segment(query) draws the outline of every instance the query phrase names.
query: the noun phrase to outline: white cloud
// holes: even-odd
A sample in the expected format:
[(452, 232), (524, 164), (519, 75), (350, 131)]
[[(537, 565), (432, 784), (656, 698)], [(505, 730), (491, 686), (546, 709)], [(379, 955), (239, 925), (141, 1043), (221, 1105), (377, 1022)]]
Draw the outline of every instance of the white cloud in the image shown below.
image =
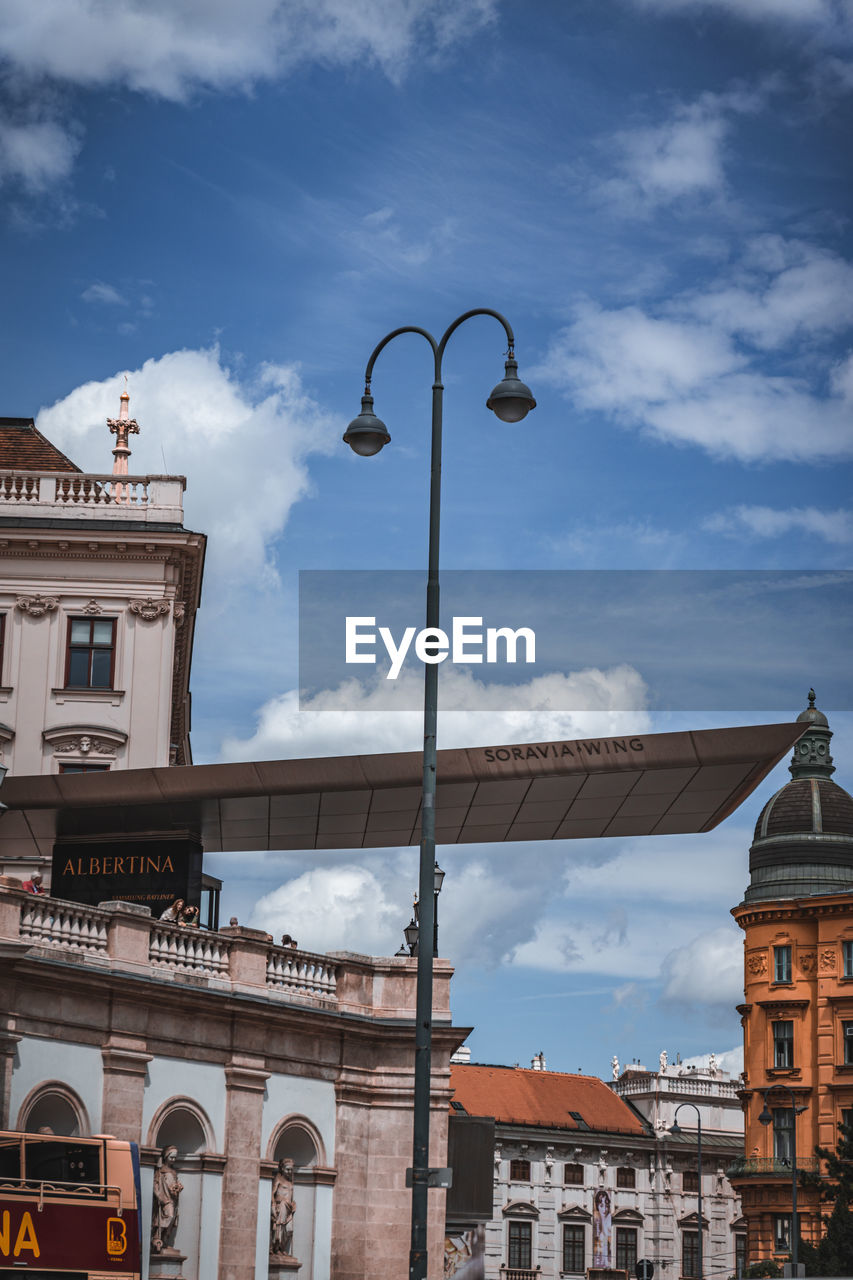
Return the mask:
[[(537, 376), (560, 387), (583, 408), (608, 412), (625, 425), (639, 426), (663, 440), (698, 445), (713, 455), (749, 461), (774, 459), (818, 461), (853, 455), (853, 354), (839, 358), (828, 341), (842, 338), (853, 321), (853, 266), (839, 256), (799, 242), (759, 236), (725, 277), (644, 310), (636, 305), (608, 310), (587, 302), (577, 307), (574, 321), (554, 338)], [(796, 373), (786, 343), (798, 342)]]
[(734, 1006), (743, 999), (743, 952), (742, 935), (735, 925), (714, 928), (694, 938), (687, 944), (673, 949), (666, 957), (661, 968), (663, 983), (662, 999), (666, 1002), (685, 1005), (704, 1004)]
[(711, 532), (717, 532), (739, 538), (745, 534), (761, 538), (777, 538), (794, 531), (818, 537), (831, 544), (844, 545), (853, 542), (853, 511), (844, 509), (824, 510), (813, 507), (798, 507), (786, 509), (776, 509), (759, 505), (741, 505), (715, 514), (703, 522), (703, 528)]
[(733, 90), (722, 94), (705, 93), (693, 102), (677, 105), (669, 119), (659, 125), (618, 131), (611, 140), (618, 175), (595, 185), (598, 195), (632, 213), (686, 198), (723, 194), (725, 187), (725, 145), (734, 116), (759, 110), (764, 102), (765, 92)]
[[(441, 672), (440, 687), (439, 747), (453, 747), (487, 743), (551, 741), (588, 735), (605, 736), (641, 732), (647, 725), (645, 684), (635, 669), (623, 665), (608, 671), (590, 669), (565, 675), (552, 674), (514, 685), (480, 683), (468, 672), (447, 665)], [(394, 685), (380, 678), (367, 686), (355, 681), (304, 700), (301, 710), (297, 691), (291, 690), (272, 699), (259, 710), (257, 730), (248, 740), (228, 739), (223, 745), (223, 759), (266, 759), (420, 749), (424, 724), (421, 711), (394, 711), (394, 698), (400, 696), (406, 706), (417, 706), (422, 694), (422, 678), (417, 672), (403, 672)]]
[(53, 120), (35, 120), (19, 122), (0, 118), (0, 182), (18, 181), (31, 193), (37, 194), (68, 177), (81, 145), (79, 133), (70, 125), (65, 126)]
[[(719, 1070), (733, 1077), (738, 1077), (744, 1070), (744, 1054), (743, 1045), (739, 1045), (730, 1049), (714, 1053), (716, 1064)], [(706, 1070), (710, 1065), (711, 1052), (692, 1056), (682, 1060), (682, 1067), (695, 1066)]]
[(790, 0), (634, 0), (638, 7), (666, 12), (672, 12), (705, 9), (709, 10), (718, 9), (748, 21), (788, 24), (793, 31), (805, 29), (821, 35), (831, 41), (853, 38), (853, 15), (843, 0)]
[(310, 0), (244, 0), (239, 6), (226, 0), (113, 0), (107, 5), (91, 0), (3, 0), (0, 30), (0, 54), (24, 74), (82, 86), (118, 85), (176, 100), (185, 99), (195, 88), (246, 89), (256, 82), (275, 79), (305, 61), (336, 65), (375, 63), (393, 80), (400, 79), (416, 48), (420, 57), (438, 53), (485, 25), (494, 18), (495, 0)]
[(114, 286), (101, 282), (95, 282), (86, 288), (81, 295), (82, 300), (91, 303), (126, 306), (128, 305), (127, 301)]
[(347, 864), (335, 867), (316, 868), (297, 877), (262, 897), (256, 904), (250, 920), (250, 926), (267, 930), (277, 940), (283, 932), (296, 937), (301, 948), (318, 952), (330, 950), (351, 950), (367, 954), (383, 955), (394, 954), (402, 939), (402, 929), (408, 921), (398, 885), (391, 885), (364, 866)]
[[(291, 506), (308, 491), (307, 455), (332, 448), (341, 427), (305, 393), (295, 366), (264, 365), (250, 377), (241, 378), (223, 363), (217, 348), (177, 351), (149, 361), (128, 376), (132, 413), (140, 422), (141, 434), (133, 438), (132, 474), (183, 474), (190, 478), (185, 500), (185, 525), (212, 534), (206, 571), (208, 591), (223, 577), (231, 582), (275, 582), (269, 544), (284, 529)], [(122, 383), (118, 374), (104, 381), (86, 383), (37, 416), (38, 428), (84, 469), (96, 473), (111, 471), (113, 441), (104, 422), (117, 414)]]

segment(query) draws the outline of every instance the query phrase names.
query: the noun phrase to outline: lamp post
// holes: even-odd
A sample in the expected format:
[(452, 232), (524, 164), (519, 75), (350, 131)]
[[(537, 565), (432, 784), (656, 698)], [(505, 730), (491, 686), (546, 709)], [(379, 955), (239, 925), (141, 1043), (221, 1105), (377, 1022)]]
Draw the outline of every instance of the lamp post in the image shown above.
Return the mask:
[(702, 1154), (701, 1131), (701, 1112), (696, 1104), (689, 1102), (682, 1102), (676, 1108), (670, 1133), (676, 1137), (683, 1133), (677, 1122), (678, 1112), (685, 1106), (692, 1108), (696, 1112), (697, 1122), (697, 1155), (698, 1177), (697, 1207), (698, 1227), (698, 1280), (703, 1280), (703, 1227), (702, 1204)]
[[(423, 328), (408, 325), (391, 331), (378, 343), (367, 362), (361, 412), (349, 425), (343, 438), (358, 455), (369, 456), (379, 452), (391, 438), (386, 426), (375, 414), (371, 385), (374, 363), (385, 346), (402, 333), (417, 333), (427, 340), (433, 352), (432, 416), (428, 570), (426, 605), (426, 629), (435, 630), (439, 624), (439, 551), (442, 420), (443, 406), (442, 361), (448, 339), (462, 323), (479, 314), (496, 318), (506, 331), (508, 346), (504, 377), (485, 402), (503, 422), (520, 422), (536, 403), (528, 387), (518, 379), (512, 328), (499, 312), (483, 307), (466, 312), (451, 323), (439, 341)], [(411, 1242), (409, 1280), (426, 1280), (428, 1187), (431, 1183), (429, 1152), (433, 955), (430, 946), (418, 946), (417, 959), (416, 1030), (415, 1047)], [(420, 937), (435, 937), (435, 814), (438, 663), (425, 663), (423, 772), (419, 871)]]
[(775, 1083), (762, 1091), (764, 1106), (758, 1118), (760, 1123), (766, 1126), (772, 1124), (773, 1116), (768, 1105), (768, 1094), (781, 1089), (789, 1095), (792, 1120), (791, 1133), (792, 1197), (791, 1248), (792, 1271), (795, 1278), (798, 1274), (798, 1238), (799, 1234), (797, 1218), (797, 1165), (796, 1142), (796, 1116), (807, 1110), (806, 1106), (796, 1106), (793, 1090), (789, 1086), (781, 1083)]

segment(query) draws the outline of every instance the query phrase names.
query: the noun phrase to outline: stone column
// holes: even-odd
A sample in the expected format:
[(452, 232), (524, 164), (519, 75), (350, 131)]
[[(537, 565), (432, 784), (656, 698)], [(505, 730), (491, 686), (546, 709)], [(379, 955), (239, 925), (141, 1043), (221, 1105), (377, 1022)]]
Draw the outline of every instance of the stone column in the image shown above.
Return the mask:
[(226, 1162), (223, 1183), (219, 1260), (219, 1280), (255, 1280), (255, 1267), (262, 1116), (265, 1085), (269, 1076), (263, 1056), (234, 1054), (225, 1069), (227, 1094), (226, 1115)]
[(15, 1062), (16, 1046), (23, 1037), (15, 1032), (15, 1016), (9, 1015), (4, 1026), (0, 1026), (0, 1129), (12, 1129), (14, 1117), (10, 1115), (11, 1086)]

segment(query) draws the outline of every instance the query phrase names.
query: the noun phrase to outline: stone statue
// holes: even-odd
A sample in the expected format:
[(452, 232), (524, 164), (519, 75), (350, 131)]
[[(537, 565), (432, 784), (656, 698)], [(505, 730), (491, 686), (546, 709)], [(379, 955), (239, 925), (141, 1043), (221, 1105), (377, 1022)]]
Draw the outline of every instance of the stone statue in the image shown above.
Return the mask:
[(709, 1059), (709, 1073), (716, 1075), (718, 1068), (716, 1054), (712, 1052)]
[(272, 1183), (270, 1226), (270, 1254), (290, 1256), (292, 1246), (293, 1230), (293, 1220), (296, 1209), (294, 1198), (293, 1173), (293, 1162), (287, 1159), (281, 1159), (278, 1165), (278, 1170)]
[(660, 1052), (659, 1061), (660, 1073), (662, 1074), (666, 1073), (668, 1062), (668, 1055), (665, 1049)]
[(178, 1220), (178, 1203), (183, 1187), (173, 1166), (178, 1154), (176, 1146), (165, 1146), (162, 1151), (154, 1174), (152, 1212), (152, 1251), (158, 1253), (173, 1249)]
[(615, 1054), (611, 1060), (612, 1076), (613, 1080), (617, 1080), (619, 1076), (619, 1063), (618, 1058)]

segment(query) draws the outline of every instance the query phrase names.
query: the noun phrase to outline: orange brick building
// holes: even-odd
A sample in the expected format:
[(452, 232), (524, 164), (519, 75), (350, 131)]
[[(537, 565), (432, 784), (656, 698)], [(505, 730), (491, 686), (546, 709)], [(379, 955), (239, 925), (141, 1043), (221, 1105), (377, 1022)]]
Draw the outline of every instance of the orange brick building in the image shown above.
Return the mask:
[[(759, 817), (750, 854), (750, 883), (742, 901), (732, 913), (745, 934), (745, 1002), (740, 1008), (744, 1030), (744, 1073), (745, 1155), (728, 1175), (741, 1195), (748, 1231), (748, 1262), (787, 1255), (790, 1249), (794, 1158), (798, 1169), (818, 1170), (815, 1146), (834, 1147), (841, 1118), (853, 1111), (853, 798), (832, 780), (831, 731), (810, 690), (808, 708), (797, 718), (809, 727), (795, 747), (790, 769), (793, 778), (770, 799)], [(820, 1231), (817, 1190), (798, 1185), (797, 1208), (803, 1239), (815, 1240)]]

